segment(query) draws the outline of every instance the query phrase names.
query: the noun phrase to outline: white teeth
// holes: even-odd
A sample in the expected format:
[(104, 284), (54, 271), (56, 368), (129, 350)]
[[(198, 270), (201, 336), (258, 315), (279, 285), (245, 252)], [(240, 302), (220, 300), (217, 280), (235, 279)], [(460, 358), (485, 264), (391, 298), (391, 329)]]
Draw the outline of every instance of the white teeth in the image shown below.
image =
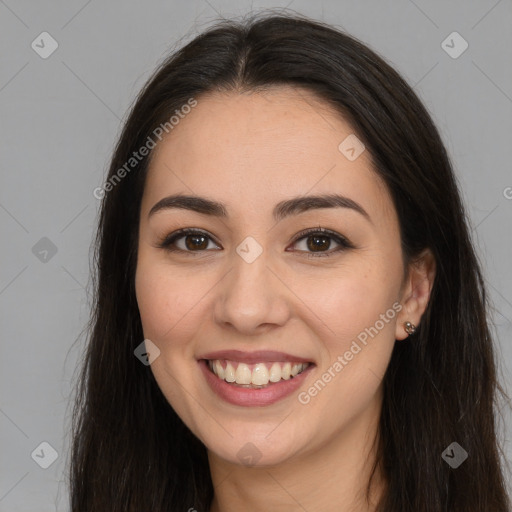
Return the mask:
[(224, 368), (220, 360), (209, 360), (208, 364), (211, 370), (221, 379), (227, 382), (249, 387), (255, 386), (258, 387), (266, 386), (270, 383), (274, 383), (278, 382), (282, 379), (287, 380), (294, 377), (306, 369), (310, 363), (303, 363), (293, 364), (289, 362), (282, 363), (276, 362), (271, 364), (262, 362), (252, 365), (240, 362), (226, 361), (226, 367)]
[(230, 362), (228, 360), (227, 365), (225, 371), (225, 375), (224, 379), (228, 382), (235, 382), (236, 378), (234, 369)]
[(235, 373), (236, 377), (236, 383), (239, 384), (249, 384), (251, 383), (252, 373), (248, 366), (247, 365), (243, 363), (239, 363)]
[(270, 372), (269, 381), (274, 383), (279, 381), (280, 379), (281, 381), (281, 367), (279, 363), (275, 362), (274, 362), (270, 370)]
[(257, 363), (252, 372), (251, 383), (257, 385), (264, 385), (268, 384), (269, 380), (269, 371), (264, 363)]
[(289, 380), (291, 376), (291, 363), (287, 362), (283, 365), (283, 367), (281, 371), (281, 375), (282, 379), (287, 380)]
[(224, 379), (225, 377), (225, 371), (220, 362), (221, 361), (216, 360), (214, 364), (214, 368), (212, 368), (219, 377), (219, 378)]

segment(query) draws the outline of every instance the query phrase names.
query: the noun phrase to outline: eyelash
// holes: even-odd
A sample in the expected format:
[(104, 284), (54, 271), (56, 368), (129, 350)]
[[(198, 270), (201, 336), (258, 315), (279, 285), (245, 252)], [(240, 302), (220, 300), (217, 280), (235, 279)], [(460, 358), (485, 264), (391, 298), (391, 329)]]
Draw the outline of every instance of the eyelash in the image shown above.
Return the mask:
[[(325, 236), (332, 239), (340, 245), (338, 248), (328, 251), (313, 252), (299, 251), (305, 253), (306, 257), (329, 257), (333, 254), (348, 249), (353, 249), (356, 247), (347, 239), (337, 233), (324, 228), (319, 227), (317, 228), (310, 228), (300, 232), (292, 243), (292, 246), (304, 238), (315, 234)], [(179, 239), (189, 235), (195, 235), (204, 236), (216, 243), (206, 232), (189, 228), (184, 228), (168, 235), (162, 240), (158, 242), (158, 247), (170, 252), (181, 252), (192, 254), (207, 251), (205, 250), (193, 251), (180, 249), (171, 246)]]

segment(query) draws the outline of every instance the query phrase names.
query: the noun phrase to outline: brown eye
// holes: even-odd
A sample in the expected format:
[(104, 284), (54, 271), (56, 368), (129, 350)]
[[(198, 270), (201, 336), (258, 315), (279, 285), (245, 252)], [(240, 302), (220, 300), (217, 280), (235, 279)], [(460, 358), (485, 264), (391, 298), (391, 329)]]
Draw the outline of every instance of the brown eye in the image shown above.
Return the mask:
[(185, 246), (190, 250), (202, 249), (206, 249), (208, 245), (208, 238), (202, 235), (185, 235), (184, 238), (185, 242)]
[[(318, 228), (314, 229), (311, 229), (301, 232), (293, 245), (296, 246), (300, 246), (298, 252), (304, 252), (309, 257), (326, 256), (330, 256), (335, 253), (354, 247), (346, 238), (339, 234), (323, 228)], [(331, 250), (330, 251), (333, 242), (339, 246)]]
[(183, 229), (168, 235), (158, 246), (169, 251), (194, 252), (202, 252), (208, 249), (210, 242), (216, 245), (208, 234), (200, 231), (189, 229)]
[(310, 235), (306, 238), (308, 242), (307, 244), (307, 248), (314, 252), (318, 250), (322, 251), (323, 250), (328, 250), (331, 244), (330, 241), (330, 237), (324, 235), (318, 236), (314, 235)]
[[(316, 228), (302, 231), (293, 244), (294, 246), (302, 244), (303, 247), (293, 251), (303, 253), (309, 257), (326, 256), (330, 256), (335, 253), (355, 247), (349, 240), (337, 233), (323, 228)], [(212, 249), (209, 244), (213, 244), (213, 248), (220, 249), (219, 245), (205, 232), (187, 228), (172, 233), (166, 237), (157, 246), (171, 252), (194, 253), (204, 252)], [(339, 246), (331, 249), (333, 243)]]

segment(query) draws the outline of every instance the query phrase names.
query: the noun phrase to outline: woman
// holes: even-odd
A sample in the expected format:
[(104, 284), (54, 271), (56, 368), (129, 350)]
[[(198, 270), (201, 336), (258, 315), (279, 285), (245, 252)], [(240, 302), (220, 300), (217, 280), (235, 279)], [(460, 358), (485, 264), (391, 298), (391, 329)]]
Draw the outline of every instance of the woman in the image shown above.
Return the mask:
[(493, 349), (487, 321), (485, 290), (451, 165), (436, 128), (418, 98), (398, 74), (377, 55), (355, 39), (328, 26), (302, 17), (258, 16), (244, 23), (222, 21), (167, 58), (143, 88), (124, 126), (106, 181), (94, 194), (103, 198), (97, 236), (95, 306), (90, 325), (90, 338), (75, 406), (71, 472), (72, 511), (210, 511), (253, 510), (469, 512), (509, 511), (495, 423), (497, 384)]

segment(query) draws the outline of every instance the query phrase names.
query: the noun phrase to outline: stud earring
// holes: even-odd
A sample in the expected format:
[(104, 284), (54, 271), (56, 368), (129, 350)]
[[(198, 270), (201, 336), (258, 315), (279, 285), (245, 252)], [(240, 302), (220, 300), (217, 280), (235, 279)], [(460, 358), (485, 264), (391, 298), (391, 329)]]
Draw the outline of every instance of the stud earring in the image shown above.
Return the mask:
[(406, 332), (410, 335), (414, 334), (416, 330), (416, 326), (413, 324), (407, 321), (403, 324)]

